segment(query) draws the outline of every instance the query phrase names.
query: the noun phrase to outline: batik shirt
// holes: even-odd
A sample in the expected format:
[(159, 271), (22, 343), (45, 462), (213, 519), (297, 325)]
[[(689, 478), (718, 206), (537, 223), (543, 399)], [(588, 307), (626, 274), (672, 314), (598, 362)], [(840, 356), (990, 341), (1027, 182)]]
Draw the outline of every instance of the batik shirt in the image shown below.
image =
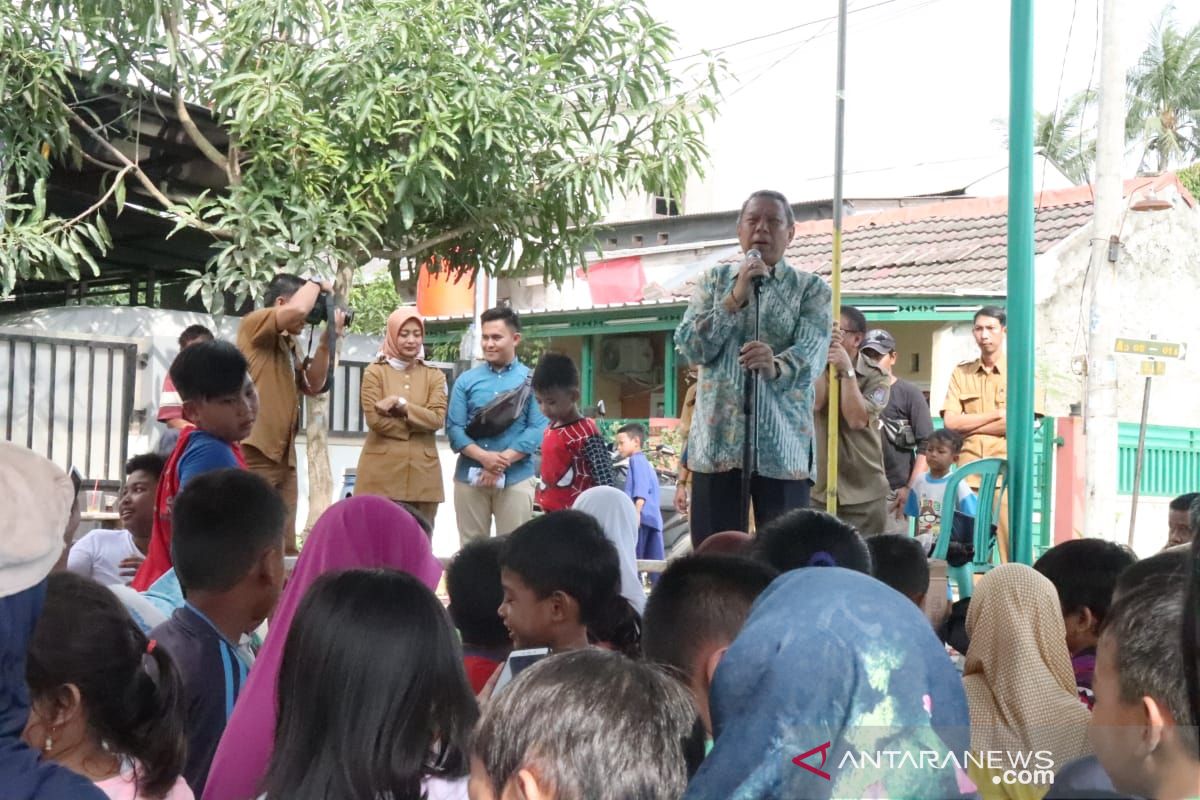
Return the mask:
[[(832, 329), (831, 290), (819, 276), (794, 270), (781, 260), (770, 277), (764, 279), (761, 294), (760, 338), (774, 350), (778, 376), (765, 375), (759, 383), (757, 406), (758, 427), (757, 473), (771, 479), (800, 480), (811, 477), (813, 462), (813, 429), (814, 383), (826, 366)], [(738, 361), (742, 346), (754, 338), (755, 312), (753, 300), (741, 309), (733, 308), (732, 294), (739, 264), (720, 264), (702, 275), (674, 339), (685, 360), (701, 366), (694, 415), (688, 435), (688, 468), (699, 473), (720, 473), (742, 468), (745, 372)]]

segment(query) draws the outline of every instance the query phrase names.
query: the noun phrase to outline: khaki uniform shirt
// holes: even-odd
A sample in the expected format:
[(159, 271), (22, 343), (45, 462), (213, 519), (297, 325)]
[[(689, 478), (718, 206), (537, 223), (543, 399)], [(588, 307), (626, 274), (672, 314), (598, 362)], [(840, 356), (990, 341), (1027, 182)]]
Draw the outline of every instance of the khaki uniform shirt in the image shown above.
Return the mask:
[[(397, 370), (385, 362), (376, 362), (367, 367), (362, 378), (361, 403), (369, 431), (357, 465), (355, 495), (378, 495), (408, 502), (443, 502), (444, 490), (435, 434), (445, 423), (448, 402), (446, 377), (439, 369), (418, 363), (405, 370)], [(388, 396), (399, 396), (407, 401), (407, 418), (382, 416), (375, 410), (375, 403)]]
[[(980, 358), (958, 364), (952, 373), (942, 415), (948, 413), (986, 413), (1006, 408), (1007, 370), (1006, 360), (1000, 356), (992, 368), (986, 368)], [(1007, 458), (1007, 437), (978, 433), (966, 437), (958, 461), (960, 465), (983, 458)]]
[[(858, 387), (866, 402), (870, 422), (863, 430), (851, 430), (843, 418), (839, 425), (838, 505), (853, 505), (871, 502), (887, 496), (890, 488), (884, 467), (879, 418), (889, 401), (890, 379), (885, 372), (860, 354), (855, 367)], [(826, 474), (828, 467), (828, 405), (814, 414), (817, 437), (817, 479), (812, 491), (813, 501), (820, 503), (826, 502)]]
[(250, 435), (243, 443), (256, 449), (273, 461), (295, 466), (294, 442), (300, 416), (299, 405), (302, 363), (292, 337), (278, 330), (276, 323), (276, 307), (257, 310), (243, 317), (237, 333), (237, 346), (247, 360), (250, 374), (259, 394), (259, 412)]

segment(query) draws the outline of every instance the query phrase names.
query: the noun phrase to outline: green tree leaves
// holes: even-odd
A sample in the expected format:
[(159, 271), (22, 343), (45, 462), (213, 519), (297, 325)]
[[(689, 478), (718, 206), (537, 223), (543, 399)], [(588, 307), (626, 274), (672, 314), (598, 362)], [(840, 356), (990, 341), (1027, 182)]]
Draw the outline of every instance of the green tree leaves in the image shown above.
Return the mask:
[[(700, 124), (714, 109), (715, 71), (693, 86), (668, 69), (673, 35), (636, 0), (350, 0), (330, 5), (312, 0), (163, 0), (156, 4), (124, 0), (19, 0), (0, 10), (0, 102), (13, 111), (0, 120), (0, 173), (18, 202), (49, 169), (42, 145), (63, 163), (82, 154), (80, 142), (96, 134), (117, 144), (121, 131), (88, 118), (71, 88), (70, 74), (88, 72), (94, 88), (109, 77), (152, 91), (187, 116), (208, 108), (230, 143), (198, 141), (199, 130), (187, 129), (191, 142), (229, 175), (227, 190), (191, 201), (161, 192), (158, 211), (185, 227), (204, 227), (218, 239), (217, 255), (191, 287), (217, 302), (221, 291), (250, 292), (277, 269), (330, 272), (336, 264), (363, 264), (373, 256), (404, 257), (474, 272), (539, 271), (558, 281), (595, 246), (592, 229), (618, 192), (670, 190), (677, 195), (706, 159)], [(0, 238), (1, 293), (40, 262), (46, 270), (59, 263), (56, 250), (29, 252), (29, 237), (37, 235), (10, 203)], [(120, 207), (125, 198), (123, 182), (110, 201)]]

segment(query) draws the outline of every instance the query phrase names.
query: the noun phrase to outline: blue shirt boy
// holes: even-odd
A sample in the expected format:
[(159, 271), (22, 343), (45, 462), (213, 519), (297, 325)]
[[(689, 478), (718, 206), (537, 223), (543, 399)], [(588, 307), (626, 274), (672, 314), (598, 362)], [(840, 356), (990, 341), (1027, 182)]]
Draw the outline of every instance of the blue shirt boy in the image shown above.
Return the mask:
[(628, 458), (628, 476), (625, 487), (625, 491), (635, 503), (640, 499), (644, 501), (641, 509), (639, 522), (641, 527), (662, 532), (663, 524), (660, 506), (658, 476), (643, 452), (636, 452)]

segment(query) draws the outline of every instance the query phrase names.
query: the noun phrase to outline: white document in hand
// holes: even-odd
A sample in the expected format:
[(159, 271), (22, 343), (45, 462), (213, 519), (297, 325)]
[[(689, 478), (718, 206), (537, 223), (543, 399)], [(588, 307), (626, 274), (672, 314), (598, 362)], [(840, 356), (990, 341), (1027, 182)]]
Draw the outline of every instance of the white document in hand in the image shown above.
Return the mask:
[[(481, 485), (480, 482), (485, 471), (480, 467), (471, 467), (468, 471), (468, 481), (471, 486), (477, 487)], [(501, 474), (498, 478), (493, 488), (501, 489), (505, 488), (506, 480), (506, 475)]]

